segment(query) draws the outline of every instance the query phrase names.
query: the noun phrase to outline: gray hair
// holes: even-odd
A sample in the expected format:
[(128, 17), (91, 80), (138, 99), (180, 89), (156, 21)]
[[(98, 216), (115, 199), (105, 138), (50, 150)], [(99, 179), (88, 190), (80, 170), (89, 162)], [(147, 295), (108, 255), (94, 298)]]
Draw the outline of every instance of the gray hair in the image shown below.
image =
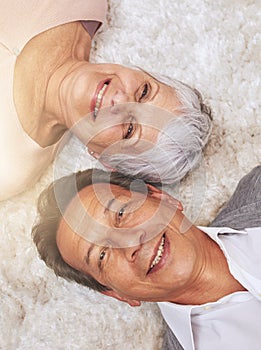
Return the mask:
[(151, 148), (139, 154), (130, 154), (122, 153), (110, 155), (105, 153), (101, 155), (100, 161), (108, 164), (113, 168), (122, 173), (137, 177), (146, 181), (157, 183), (171, 184), (179, 181), (198, 164), (202, 156), (202, 151), (206, 144), (210, 135), (212, 126), (212, 117), (210, 108), (203, 102), (201, 94), (195, 89), (177, 80), (165, 76), (161, 76), (154, 74), (148, 74), (161, 82), (172, 87), (175, 91), (178, 98), (182, 105), (179, 109), (179, 115), (174, 117), (160, 132), (156, 144)]

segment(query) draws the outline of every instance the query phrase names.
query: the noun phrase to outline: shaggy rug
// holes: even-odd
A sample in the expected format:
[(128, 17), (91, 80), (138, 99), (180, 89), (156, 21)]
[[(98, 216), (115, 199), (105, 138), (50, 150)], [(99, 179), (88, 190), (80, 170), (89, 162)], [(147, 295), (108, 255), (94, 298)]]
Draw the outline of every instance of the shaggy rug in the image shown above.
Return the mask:
[[(93, 46), (91, 59), (95, 62), (110, 62), (139, 66), (149, 71), (159, 72), (179, 79), (195, 87), (202, 92), (214, 111), (214, 123), (212, 135), (204, 153), (204, 158), (200, 167), (182, 181), (178, 190), (169, 187), (183, 202), (187, 213), (194, 223), (206, 225), (213, 219), (232, 193), (239, 179), (260, 162), (261, 96), (260, 72), (261, 68), (261, 4), (254, 0), (182, 0), (110, 0), (107, 21), (96, 37)], [(19, 196), (0, 203), (1, 264), (0, 271), (0, 349), (5, 350), (59, 350), (90, 350), (94, 349), (119, 350), (147, 350), (160, 349), (164, 330), (164, 323), (155, 304), (145, 303), (139, 308), (134, 308), (90, 291), (85, 288), (58, 278), (38, 259), (36, 250), (31, 240), (31, 230), (36, 214), (36, 202), (39, 194), (53, 178), (53, 170), (60, 176), (77, 169), (83, 169), (94, 164), (88, 157), (86, 152), (77, 139), (72, 138), (60, 155), (56, 163), (48, 168), (42, 178), (33, 188)]]

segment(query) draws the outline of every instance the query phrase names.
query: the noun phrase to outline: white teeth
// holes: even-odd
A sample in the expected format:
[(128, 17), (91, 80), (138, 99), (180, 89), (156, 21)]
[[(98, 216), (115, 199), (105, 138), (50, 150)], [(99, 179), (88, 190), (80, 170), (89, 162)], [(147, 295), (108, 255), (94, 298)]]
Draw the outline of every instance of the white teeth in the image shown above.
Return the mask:
[(99, 92), (97, 97), (96, 104), (94, 110), (94, 116), (96, 119), (99, 110), (102, 98), (105, 91), (108, 85), (108, 83), (105, 83), (101, 90)]
[(151, 270), (155, 265), (157, 265), (161, 259), (162, 256), (164, 251), (165, 236), (163, 236), (159, 247), (158, 250), (157, 254), (152, 263), (150, 267)]

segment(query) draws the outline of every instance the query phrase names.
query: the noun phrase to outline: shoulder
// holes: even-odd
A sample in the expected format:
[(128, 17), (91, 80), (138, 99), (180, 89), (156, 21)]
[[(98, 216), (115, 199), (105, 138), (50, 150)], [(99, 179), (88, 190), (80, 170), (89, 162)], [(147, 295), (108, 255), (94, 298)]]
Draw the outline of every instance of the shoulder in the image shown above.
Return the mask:
[(5, 1), (5, 5), (1, 5), (1, 25), (2, 29), (0, 35), (0, 41), (7, 45), (17, 46), (21, 52), (27, 42), (38, 34), (60, 25), (71, 22), (85, 20), (95, 20), (103, 23), (106, 17), (107, 1), (105, 0), (79, 0), (75, 1), (71, 0), (56, 1), (48, 0), (43, 1), (35, 0), (21, 0), (14, 3), (13, 1)]
[(231, 198), (224, 208), (221, 211), (216, 218), (211, 224), (211, 226), (229, 226), (237, 229), (241, 229), (247, 227), (261, 226), (261, 166), (258, 166), (253, 169), (240, 180)]

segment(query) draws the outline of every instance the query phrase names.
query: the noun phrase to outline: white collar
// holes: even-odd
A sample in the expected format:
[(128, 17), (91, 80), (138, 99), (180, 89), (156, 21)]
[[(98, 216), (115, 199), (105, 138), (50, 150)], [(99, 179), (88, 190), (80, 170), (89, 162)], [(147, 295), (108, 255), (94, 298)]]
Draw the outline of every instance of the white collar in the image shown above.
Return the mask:
[[(164, 318), (171, 328), (184, 349), (189, 350), (195, 350), (194, 346), (192, 329), (191, 324), (191, 312), (194, 307), (198, 307), (208, 308), (211, 304), (216, 306), (217, 302), (211, 303), (207, 303), (203, 305), (181, 305), (173, 303), (167, 302), (160, 302), (158, 304), (164, 317)], [(229, 228), (223, 227), (203, 227), (199, 226), (198, 228), (205, 233), (217, 243), (223, 251), (229, 263), (230, 257), (230, 253), (231, 249), (227, 250), (226, 246), (222, 241), (222, 236), (223, 236), (225, 239), (226, 235), (241, 234), (248, 237), (248, 230), (237, 230)], [(239, 282), (242, 278), (245, 282), (247, 273), (242, 274), (240, 269), (237, 264), (237, 259), (232, 259), (230, 266), (231, 273), (235, 276), (235, 275), (240, 277)], [(220, 238), (219, 235), (222, 235)], [(252, 294), (256, 294), (255, 292)]]

